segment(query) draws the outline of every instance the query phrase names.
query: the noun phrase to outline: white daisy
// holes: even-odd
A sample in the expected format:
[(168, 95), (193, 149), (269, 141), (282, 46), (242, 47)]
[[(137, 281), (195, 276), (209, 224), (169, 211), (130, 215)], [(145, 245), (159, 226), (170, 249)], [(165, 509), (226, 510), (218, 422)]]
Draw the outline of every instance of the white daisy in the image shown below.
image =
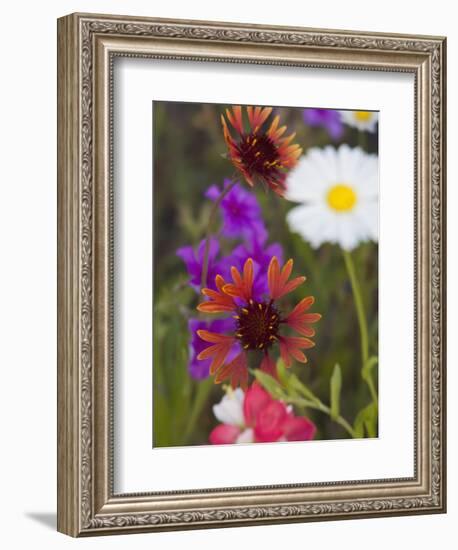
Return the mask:
[(350, 126), (355, 127), (361, 131), (367, 131), (373, 133), (376, 131), (377, 124), (378, 120), (378, 112), (370, 111), (340, 110), (341, 120), (346, 124)]
[(337, 149), (331, 146), (310, 149), (307, 154), (300, 158), (297, 165), (290, 173), (286, 181), (286, 198), (301, 204), (288, 212), (287, 221), (291, 230), (298, 233), (315, 248), (326, 242), (336, 243), (346, 250), (352, 250), (362, 241), (371, 240), (378, 241), (378, 157), (374, 154), (368, 154), (358, 147), (353, 149), (344, 144)]

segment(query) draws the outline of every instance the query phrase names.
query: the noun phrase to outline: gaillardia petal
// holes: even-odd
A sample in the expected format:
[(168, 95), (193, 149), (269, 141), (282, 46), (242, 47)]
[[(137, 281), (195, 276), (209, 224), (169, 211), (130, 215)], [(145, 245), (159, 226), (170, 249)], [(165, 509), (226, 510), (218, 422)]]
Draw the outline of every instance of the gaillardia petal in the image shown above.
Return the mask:
[[(302, 152), (302, 148), (296, 144), (289, 145), (296, 135), (282, 137), (286, 130), (286, 126), (279, 127), (280, 118), (277, 114), (269, 125), (268, 120), (272, 112), (272, 107), (246, 107), (247, 126), (244, 123), (243, 110), (241, 106), (233, 106), (231, 110), (226, 108), (226, 114), (221, 117), (224, 137), (228, 148), (228, 155), (234, 166), (243, 176), (248, 185), (253, 186), (259, 182), (270, 188), (279, 196), (283, 196), (285, 191), (285, 182), (288, 170), (294, 166)], [(235, 138), (231, 132), (227, 122), (233, 127)]]
[[(203, 289), (203, 294), (209, 299), (198, 305), (198, 311), (211, 314), (232, 312), (236, 327), (231, 334), (222, 334), (205, 330), (197, 330), (198, 337), (211, 344), (200, 352), (196, 359), (203, 360), (212, 359), (210, 373), (215, 376), (215, 383), (220, 383), (228, 379), (234, 388), (240, 386), (244, 388), (248, 385), (248, 353), (256, 353), (261, 355), (258, 366), (262, 371), (277, 378), (276, 363), (270, 354), (275, 345), (279, 347), (280, 355), (288, 368), (294, 360), (305, 363), (307, 358), (302, 350), (314, 347), (314, 342), (310, 339), (315, 333), (310, 325), (318, 321), (322, 315), (308, 312), (315, 299), (310, 296), (303, 298), (287, 316), (283, 316), (276, 301), (299, 286), (306, 277), (297, 277), (290, 280), (293, 267), (293, 260), (289, 260), (281, 269), (277, 257), (271, 257), (268, 273), (268, 283), (270, 298), (263, 300), (255, 299), (253, 295), (253, 262), (250, 257), (245, 261), (242, 273), (235, 267), (231, 268), (232, 283), (226, 283), (222, 277), (218, 275), (215, 281), (218, 291)], [(282, 327), (287, 325), (301, 335), (293, 336), (282, 334)], [(261, 116), (253, 112), (252, 117)]]

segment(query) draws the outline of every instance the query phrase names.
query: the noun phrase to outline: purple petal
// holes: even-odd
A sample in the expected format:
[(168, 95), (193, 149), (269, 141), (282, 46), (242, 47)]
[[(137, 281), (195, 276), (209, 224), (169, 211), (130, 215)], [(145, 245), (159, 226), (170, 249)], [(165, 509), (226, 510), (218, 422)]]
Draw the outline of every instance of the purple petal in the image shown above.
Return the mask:
[(191, 281), (197, 280), (201, 271), (201, 267), (196, 260), (195, 256), (195, 252), (191, 246), (187, 246), (180, 248), (176, 251), (177, 256), (181, 258), (185, 264), (187, 270), (190, 277)]
[[(198, 246), (197, 253), (189, 246), (180, 248), (175, 252), (184, 262), (189, 275), (189, 283), (192, 288), (198, 292), (200, 291), (202, 272), (206, 243), (206, 239), (203, 239)], [(219, 271), (219, 267), (216, 258), (219, 252), (219, 243), (217, 239), (212, 237), (210, 240), (208, 265), (206, 286), (209, 288), (215, 289), (215, 278)]]
[(329, 109), (303, 109), (303, 115), (304, 121), (309, 125), (313, 127), (322, 127), (326, 129), (331, 137), (336, 140), (342, 136), (344, 129), (341, 120), (341, 116), (339, 110)]
[(257, 243), (263, 244), (267, 241), (268, 235), (267, 229), (262, 221), (257, 221), (252, 223), (252, 231), (246, 235), (248, 240), (256, 240)]
[(196, 263), (194, 252), (193, 248), (190, 246), (187, 246), (177, 249), (176, 254), (178, 256), (183, 260), (186, 265), (187, 266), (192, 263)]
[(207, 198), (213, 201), (217, 200), (221, 192), (217, 186), (215, 185), (211, 185), (207, 190), (204, 195)]
[[(209, 242), (209, 260), (210, 262), (214, 260), (219, 252), (219, 243), (217, 239), (213, 237), (210, 237)], [(200, 264), (203, 264), (204, 257), (207, 244), (207, 239), (203, 239), (199, 245), (198, 250), (197, 257)]]
[(321, 123), (322, 117), (320, 113), (320, 109), (304, 109), (303, 112), (303, 117), (305, 122), (310, 125), (313, 126), (319, 125)]
[(283, 264), (284, 260), (283, 248), (282, 247), (279, 243), (274, 243), (268, 247), (265, 252), (267, 257), (269, 258), (269, 264), (271, 259), (275, 256), (278, 260), (280, 264)]
[[(266, 238), (267, 234), (262, 218), (261, 208), (254, 194), (245, 189), (242, 185), (236, 184), (221, 201), (220, 208), (223, 223), (222, 226), (222, 234), (226, 237), (231, 238), (244, 237), (256, 234), (261, 238)], [(213, 185), (206, 190), (205, 196), (211, 200), (216, 201), (222, 192), (217, 185)], [(224, 180), (224, 188), (231, 184), (231, 180)]]
[(339, 119), (330, 120), (327, 124), (327, 128), (330, 135), (334, 140), (338, 140), (343, 135), (344, 129), (342, 122), (340, 120), (340, 116), (339, 114)]

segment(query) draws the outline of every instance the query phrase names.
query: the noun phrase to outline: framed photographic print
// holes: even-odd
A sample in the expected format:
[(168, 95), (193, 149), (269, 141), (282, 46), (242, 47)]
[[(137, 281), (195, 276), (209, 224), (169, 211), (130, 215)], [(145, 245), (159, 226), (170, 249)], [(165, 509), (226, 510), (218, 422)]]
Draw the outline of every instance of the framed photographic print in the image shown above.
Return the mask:
[(58, 433), (58, 530), (73, 536), (445, 512), (445, 38), (84, 14), (73, 14), (58, 20), (58, 232), (59, 236)]

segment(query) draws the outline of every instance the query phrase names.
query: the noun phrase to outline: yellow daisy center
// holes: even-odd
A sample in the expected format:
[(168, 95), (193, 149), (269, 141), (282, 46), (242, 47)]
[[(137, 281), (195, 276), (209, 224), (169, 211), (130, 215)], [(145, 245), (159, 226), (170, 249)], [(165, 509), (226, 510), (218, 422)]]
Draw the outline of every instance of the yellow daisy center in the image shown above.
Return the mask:
[(340, 183), (330, 188), (327, 194), (327, 201), (329, 206), (334, 210), (338, 212), (347, 212), (353, 209), (355, 205), (357, 200), (357, 196), (353, 188), (348, 185)]
[(354, 115), (357, 121), (362, 122), (368, 122), (371, 118), (373, 114), (372, 112), (368, 111), (355, 111), (355, 115)]

